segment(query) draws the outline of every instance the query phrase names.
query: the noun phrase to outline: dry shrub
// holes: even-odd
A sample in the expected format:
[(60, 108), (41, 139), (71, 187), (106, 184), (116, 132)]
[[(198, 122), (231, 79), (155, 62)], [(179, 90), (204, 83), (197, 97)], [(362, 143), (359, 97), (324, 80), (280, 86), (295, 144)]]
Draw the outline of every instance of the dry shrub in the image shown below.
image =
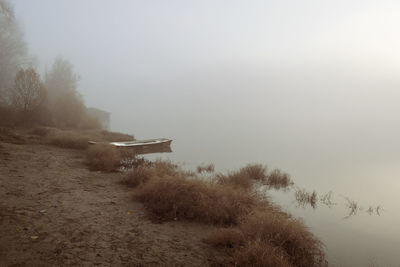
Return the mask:
[(151, 178), (152, 174), (151, 170), (147, 167), (143, 166), (137, 166), (128, 172), (126, 176), (121, 180), (121, 183), (125, 184), (131, 187), (136, 187), (147, 182)]
[(285, 173), (278, 169), (274, 169), (274, 170), (270, 172), (266, 178), (265, 184), (269, 186), (270, 187), (277, 189), (286, 188), (292, 185), (293, 185), (293, 183), (290, 178), (290, 176), (286, 173)]
[(93, 170), (107, 171), (109, 172), (114, 171), (118, 168), (120, 160), (119, 155), (117, 150), (114, 146), (105, 144), (97, 144), (90, 147), (87, 152), (87, 163), (90, 169)]
[(171, 162), (167, 160), (157, 160), (154, 162), (138, 157), (135, 155), (128, 152), (122, 152), (119, 154), (123, 155), (123, 159), (121, 161), (122, 165), (129, 170), (128, 174), (121, 181), (122, 183), (127, 185), (131, 187), (135, 187), (142, 184), (148, 182), (150, 178), (154, 177), (161, 178), (167, 176), (179, 176), (181, 177), (185, 175), (185, 172), (180, 169), (178, 165)]
[(155, 161), (154, 161), (152, 165), (152, 169), (154, 170), (154, 176), (160, 177), (169, 176), (180, 176), (178, 177), (184, 176), (185, 173), (181, 170), (177, 164), (172, 163), (172, 161), (168, 160), (163, 160), (159, 159)]
[(357, 202), (346, 197), (345, 196), (346, 203), (347, 201), (346, 205), (349, 210), (349, 214), (344, 218), (348, 218), (354, 215), (356, 215), (359, 210), (361, 210), (361, 208), (359, 204)]
[(289, 267), (293, 265), (288, 262), (285, 254), (280, 248), (271, 246), (263, 242), (259, 241), (250, 241), (243, 247), (235, 252), (233, 256), (235, 262), (235, 266), (241, 266), (264, 267)]
[(266, 178), (266, 167), (260, 164), (248, 164), (248, 165), (240, 169), (239, 173), (247, 174), (250, 178), (251, 179), (255, 181), (264, 181)]
[[(136, 189), (136, 197), (160, 221), (182, 219), (227, 227), (229, 228), (216, 228), (204, 241), (210, 244), (223, 249), (232, 256), (237, 266), (327, 266), (323, 250), (323, 245), (304, 225), (301, 221), (295, 219), (255, 193), (248, 190), (254, 181), (267, 181), (266, 169), (260, 165), (250, 165), (226, 176), (218, 175), (217, 183), (198, 179), (189, 179), (186, 173), (170, 161), (163, 161), (159, 160), (147, 167), (137, 168), (131, 173), (132, 185), (142, 185)], [(280, 172), (273, 172), (272, 175), (282, 176)]]
[(243, 234), (239, 229), (231, 227), (227, 228), (217, 228), (213, 230), (210, 234), (205, 240), (205, 242), (210, 244), (216, 247), (232, 249), (232, 248), (237, 249), (244, 245), (245, 241), (245, 238)]
[(240, 227), (246, 237), (247, 240), (259, 240), (260, 244), (259, 245), (265, 244), (266, 248), (267, 246), (277, 247), (288, 255), (287, 256), (288, 262), (296, 266), (325, 266), (326, 264), (322, 242), (315, 238), (313, 234), (309, 231), (301, 221), (292, 218), (288, 215), (281, 212), (271, 211), (272, 212), (262, 211), (256, 211), (247, 217)]
[(144, 167), (149, 168), (153, 166), (153, 162), (142, 157), (139, 157), (134, 153), (128, 150), (120, 149), (119, 148), (120, 161), (121, 167), (124, 169), (128, 170), (139, 167)]
[(319, 197), (320, 202), (324, 204), (329, 207), (334, 206), (332, 205), (336, 205), (336, 203), (334, 203), (331, 199), (332, 195), (332, 191), (327, 192), (329, 193), (323, 194), (323, 195)]
[(136, 195), (138, 200), (142, 201), (145, 205), (145, 207), (161, 220), (170, 220), (176, 218), (215, 224), (228, 225), (233, 225), (238, 223), (240, 217), (249, 213), (256, 204), (256, 200), (244, 191), (225, 186), (216, 185), (202, 180), (188, 180), (181, 176), (164, 176), (163, 178), (151, 179), (141, 187), (138, 190)]
[(203, 173), (203, 172), (207, 173), (211, 173), (214, 172), (215, 168), (214, 164), (210, 163), (212, 164), (202, 165), (197, 166), (197, 172), (199, 173)]
[(221, 174), (216, 175), (216, 180), (218, 184), (229, 185), (242, 188), (249, 191), (252, 187), (255, 181), (261, 181), (265, 180), (266, 176), (266, 168), (259, 164), (250, 164), (237, 171), (228, 173), (227, 175)]
[(231, 172), (226, 175), (222, 174), (217, 174), (216, 176), (216, 180), (218, 184), (222, 185), (233, 186), (231, 187), (241, 188), (246, 190), (250, 190), (252, 188), (253, 184), (253, 183), (248, 175), (238, 172)]
[(8, 128), (0, 127), (0, 141), (7, 143), (18, 144), (25, 144), (25, 139), (21, 136), (14, 132), (12, 129)]
[(86, 149), (89, 145), (89, 139), (88, 137), (75, 132), (69, 131), (56, 131), (46, 137), (46, 139), (47, 143), (53, 145), (64, 148), (81, 149)]
[(303, 207), (309, 204), (315, 209), (317, 206), (318, 197), (316, 192), (314, 191), (311, 193), (306, 191), (305, 189), (301, 189), (297, 188), (295, 192), (295, 197), (298, 204)]

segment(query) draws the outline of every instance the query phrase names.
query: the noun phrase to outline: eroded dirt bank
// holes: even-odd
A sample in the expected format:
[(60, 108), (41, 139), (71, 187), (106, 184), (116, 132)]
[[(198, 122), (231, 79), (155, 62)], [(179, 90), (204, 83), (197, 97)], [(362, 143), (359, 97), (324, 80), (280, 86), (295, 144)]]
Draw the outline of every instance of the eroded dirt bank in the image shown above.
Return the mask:
[(119, 183), (122, 173), (102, 173), (89, 171), (84, 163), (85, 157), (84, 151), (57, 148), (38, 144), (20, 145), (2, 143), (0, 150), (0, 266), (161, 266), (197, 266), (214, 265), (218, 262), (225, 261), (222, 256), (202, 241), (209, 231), (211, 227), (184, 222), (173, 222), (161, 224), (154, 224), (147, 217), (142, 205), (132, 200), (132, 191)]

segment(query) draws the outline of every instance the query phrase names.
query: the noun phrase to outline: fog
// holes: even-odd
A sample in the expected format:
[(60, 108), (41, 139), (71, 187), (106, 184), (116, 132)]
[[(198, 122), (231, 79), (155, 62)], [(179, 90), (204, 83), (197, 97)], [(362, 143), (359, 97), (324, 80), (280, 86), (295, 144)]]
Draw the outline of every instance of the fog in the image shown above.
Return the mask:
[[(350, 196), (365, 203), (381, 204), (388, 210), (387, 215), (372, 219), (375, 224), (356, 221), (344, 222), (339, 212), (322, 210), (325, 220), (308, 210), (291, 210), (290, 200), (282, 200), (283, 205), (300, 217), (319, 217), (305, 220), (322, 237), (328, 248), (328, 254), (333, 263), (361, 265), (375, 263), (396, 264), (396, 248), (400, 247), (400, 237), (393, 228), (400, 219), (394, 212), (398, 210), (400, 182), (394, 178), (398, 177), (400, 120), (398, 100), (400, 96), (400, 39), (398, 34), (400, 5), (397, 1), (156, 1), (87, 1), (14, 0), (15, 12), (24, 30), (30, 53), (35, 56), (38, 68), (43, 72), (51, 66), (55, 56), (60, 55), (72, 62), (81, 79), (78, 90), (84, 96), (85, 104), (111, 112), (111, 129), (134, 134), (139, 139), (165, 137), (173, 139), (172, 148), (174, 152), (165, 156), (192, 166), (205, 162), (213, 162), (220, 171), (240, 167), (249, 162), (258, 162), (283, 169), (291, 174), (296, 182), (307, 188), (325, 191), (332, 190), (339, 195)], [(376, 236), (369, 236), (370, 230), (382, 239), (373, 246), (363, 246), (366, 240), (376, 240)], [(352, 236), (349, 240), (339, 240), (337, 235)], [(354, 248), (354, 255), (345, 254), (349, 247)], [(385, 253), (380, 247), (388, 243)]]

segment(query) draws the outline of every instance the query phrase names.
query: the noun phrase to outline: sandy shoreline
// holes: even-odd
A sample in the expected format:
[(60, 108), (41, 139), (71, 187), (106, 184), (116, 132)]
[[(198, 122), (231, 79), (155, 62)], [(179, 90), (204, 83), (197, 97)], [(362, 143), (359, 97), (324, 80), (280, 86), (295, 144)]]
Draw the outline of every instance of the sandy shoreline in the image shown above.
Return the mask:
[(148, 218), (141, 204), (132, 200), (132, 190), (119, 184), (122, 173), (105, 173), (89, 171), (85, 165), (85, 152), (37, 144), (20, 145), (1, 143), (0, 156), (0, 266), (94, 266), (157, 266), (161, 265), (176, 266), (197, 266), (214, 265), (225, 256), (201, 241), (213, 227), (194, 223), (180, 222), (170, 222), (162, 224), (154, 224)]

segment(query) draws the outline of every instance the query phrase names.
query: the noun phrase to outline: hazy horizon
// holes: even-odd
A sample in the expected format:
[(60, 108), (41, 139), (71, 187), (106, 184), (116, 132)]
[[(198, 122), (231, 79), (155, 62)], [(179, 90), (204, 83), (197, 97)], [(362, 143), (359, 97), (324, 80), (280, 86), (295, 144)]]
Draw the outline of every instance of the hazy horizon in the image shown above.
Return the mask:
[[(301, 217), (319, 217), (312, 221), (307, 221), (328, 244), (328, 255), (340, 264), (345, 262), (360, 265), (373, 261), (395, 264), (396, 260), (396, 245), (400, 246), (400, 237), (394, 228), (400, 217), (396, 214), (400, 184), (398, 177), (400, 121), (398, 100), (400, 96), (400, 38), (397, 32), (400, 25), (400, 3), (395, 1), (233, 1), (66, 1), (39, 0), (35, 1), (12, 0), (31, 55), (35, 57), (38, 70), (42, 73), (49, 68), (56, 57), (60, 56), (70, 61), (81, 78), (78, 88), (87, 105), (111, 112), (111, 130), (132, 133), (139, 139), (165, 137), (173, 139), (171, 158), (191, 165), (213, 162), (220, 171), (238, 168), (249, 162), (259, 162), (289, 172), (297, 183), (307, 188), (350, 196), (367, 204), (383, 204), (389, 215), (371, 219), (370, 223), (357, 220), (343, 222), (336, 212), (323, 211), (324, 219), (308, 211), (290, 211)], [(361, 246), (378, 235), (382, 238), (373, 246)], [(338, 232), (350, 238), (341, 241)], [(350, 248), (354, 249), (354, 256), (347, 253)]]

